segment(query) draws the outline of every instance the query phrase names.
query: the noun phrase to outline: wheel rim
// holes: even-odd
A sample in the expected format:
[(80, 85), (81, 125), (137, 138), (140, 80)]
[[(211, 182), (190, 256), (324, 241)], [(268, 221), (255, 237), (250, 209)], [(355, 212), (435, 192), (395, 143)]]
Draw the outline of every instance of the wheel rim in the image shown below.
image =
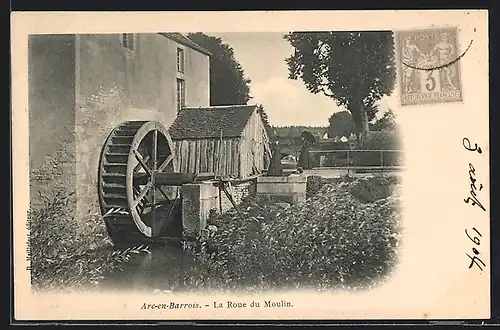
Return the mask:
[(163, 187), (155, 185), (154, 176), (156, 173), (167, 172), (176, 172), (177, 170), (172, 148), (173, 144), (168, 132), (162, 124), (158, 122), (147, 122), (140, 127), (135, 136), (130, 149), (127, 170), (127, 198), (130, 212), (138, 229), (147, 237), (154, 237), (159, 235), (164, 228), (166, 218), (170, 215), (171, 209), (175, 203), (179, 193), (178, 187)]
[[(121, 124), (114, 129), (108, 137), (101, 153), (99, 172), (99, 199), (102, 213), (110, 236), (113, 242), (134, 240), (137, 234), (147, 238), (159, 236), (174, 218), (174, 208), (179, 200), (180, 192), (178, 187), (165, 186), (159, 187), (154, 185), (154, 173), (163, 172), (177, 172), (177, 165), (173, 155), (173, 143), (165, 127), (160, 122), (129, 121)], [(147, 192), (141, 193), (147, 186)]]

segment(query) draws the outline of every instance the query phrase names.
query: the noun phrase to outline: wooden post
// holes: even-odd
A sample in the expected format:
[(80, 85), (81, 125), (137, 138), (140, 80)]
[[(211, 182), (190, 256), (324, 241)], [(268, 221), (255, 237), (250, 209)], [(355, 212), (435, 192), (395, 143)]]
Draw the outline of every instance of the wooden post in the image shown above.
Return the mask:
[(215, 178), (219, 180), (217, 186), (218, 186), (219, 198), (219, 209), (221, 216), (223, 212), (222, 205), (222, 197), (223, 181), (221, 180), (220, 165), (220, 161), (222, 149), (223, 133), (222, 129), (220, 130), (220, 134), (219, 147), (217, 153), (217, 167), (215, 170)]
[(350, 172), (350, 153), (348, 148), (347, 153), (347, 173), (349, 176)]
[(221, 216), (223, 212), (222, 205), (222, 191), (224, 183), (221, 179), (218, 183), (219, 200), (219, 209)]
[(222, 129), (221, 128), (220, 134), (220, 138), (218, 151), (217, 162), (217, 168), (216, 172), (219, 177), (221, 175), (220, 170), (220, 161), (222, 149), (223, 133)]
[(242, 214), (239, 208), (234, 200), (232, 196), (228, 191), (225, 186), (224, 184), (222, 187), (222, 188), (226, 196), (231, 203), (234, 208), (237, 212), (239, 216), (240, 216), (242, 220), (246, 220), (245, 219)]
[(381, 162), (381, 173), (383, 176), (384, 170), (383, 155), (383, 150), (380, 150)]

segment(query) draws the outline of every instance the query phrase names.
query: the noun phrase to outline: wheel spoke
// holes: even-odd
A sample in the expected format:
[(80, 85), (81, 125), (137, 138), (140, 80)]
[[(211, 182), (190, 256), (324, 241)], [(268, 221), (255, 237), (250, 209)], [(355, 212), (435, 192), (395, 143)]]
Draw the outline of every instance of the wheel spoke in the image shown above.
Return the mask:
[(158, 168), (158, 172), (162, 172), (168, 165), (173, 159), (174, 157), (173, 155), (169, 155), (165, 160)]
[(140, 164), (149, 175), (153, 174), (151, 172), (151, 171), (144, 160), (140, 154), (137, 150), (135, 150), (133, 151), (135, 155), (137, 160), (138, 160)]
[(145, 188), (141, 191), (137, 198), (135, 199), (133, 203), (132, 208), (135, 208), (142, 200), (146, 195), (152, 186), (150, 183), (148, 183)]
[(158, 189), (160, 192), (165, 198), (166, 199), (170, 201), (170, 199), (160, 186), (158, 186)]
[(140, 187), (138, 186), (134, 186), (133, 189), (134, 200), (138, 197), (136, 196), (140, 196), (139, 195), (141, 191), (140, 192)]
[[(150, 191), (151, 195), (151, 203), (152, 221), (151, 226), (152, 232), (153, 237), (157, 234), (158, 226), (156, 218), (156, 187), (152, 187), (154, 188)], [(152, 157), (152, 167), (153, 171), (157, 171), (157, 154), (158, 148), (157, 144), (158, 140), (158, 132), (156, 128), (153, 130), (152, 141), (152, 149), (151, 153)]]
[(152, 220), (151, 224), (152, 234), (155, 235), (156, 235), (157, 226), (156, 221), (156, 211), (155, 213), (156, 207), (156, 190), (154, 186), (153, 189), (150, 190), (151, 198), (151, 204)]
[(157, 168), (157, 146), (158, 136), (158, 132), (156, 129), (153, 131), (152, 142), (152, 158), (153, 170), (154, 172)]
[[(135, 172), (139, 171), (140, 167), (144, 166), (140, 163), (136, 165), (134, 169), (134, 173)], [(146, 155), (143, 159), (144, 164), (146, 164), (149, 160), (150, 156), (148, 155)]]

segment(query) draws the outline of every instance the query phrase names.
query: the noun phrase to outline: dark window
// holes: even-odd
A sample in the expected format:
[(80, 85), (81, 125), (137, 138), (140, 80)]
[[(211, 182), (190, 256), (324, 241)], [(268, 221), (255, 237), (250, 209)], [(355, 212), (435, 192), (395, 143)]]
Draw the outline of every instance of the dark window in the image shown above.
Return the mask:
[(177, 71), (181, 73), (184, 73), (184, 50), (180, 48), (177, 48)]
[(123, 33), (122, 36), (123, 46), (131, 50), (135, 50), (135, 41), (134, 34), (130, 33)]
[(179, 111), (183, 108), (185, 107), (185, 81), (181, 79), (177, 79), (177, 111)]

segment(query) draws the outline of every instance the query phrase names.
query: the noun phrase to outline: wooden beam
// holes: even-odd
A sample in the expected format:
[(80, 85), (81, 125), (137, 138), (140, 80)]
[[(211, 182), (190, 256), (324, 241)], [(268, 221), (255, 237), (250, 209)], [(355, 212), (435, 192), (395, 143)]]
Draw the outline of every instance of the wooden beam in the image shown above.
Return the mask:
[[(194, 174), (188, 173), (166, 172), (153, 173), (155, 185), (176, 186), (180, 186), (189, 183), (193, 183), (195, 178)], [(150, 175), (146, 173), (134, 173), (134, 184), (141, 184), (139, 185), (147, 184), (150, 180)]]
[(228, 191), (224, 182), (223, 183), (222, 181), (220, 186), (224, 192), (226, 196), (229, 200), (234, 208), (237, 212), (240, 217), (244, 220), (246, 220), (245, 219), (242, 214), (232, 197), (230, 193)]
[(195, 181), (202, 181), (211, 180), (215, 178), (215, 173), (213, 172), (199, 172), (201, 173), (197, 173), (195, 177)]

